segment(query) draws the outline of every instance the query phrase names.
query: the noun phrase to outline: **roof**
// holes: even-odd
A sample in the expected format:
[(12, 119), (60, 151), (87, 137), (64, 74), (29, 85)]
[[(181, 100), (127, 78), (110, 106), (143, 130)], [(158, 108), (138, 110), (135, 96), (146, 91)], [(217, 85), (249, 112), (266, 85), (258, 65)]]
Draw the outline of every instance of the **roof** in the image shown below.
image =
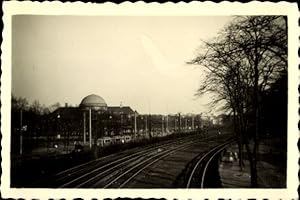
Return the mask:
[[(108, 112), (115, 114), (127, 114), (132, 115), (136, 112), (134, 111), (128, 106), (121, 107), (117, 106), (112, 106), (114, 107), (108, 107)], [(138, 114), (137, 111), (136, 113)]]
[[(59, 115), (60, 117), (67, 116), (72, 116), (72, 118), (77, 117), (79, 116), (81, 119), (82, 115), (82, 110), (77, 107), (61, 107), (53, 111), (51, 115), (52, 115), (55, 117), (57, 117)], [(117, 107), (107, 107), (107, 111), (112, 114), (121, 115), (119, 114), (134, 115), (134, 113), (138, 114), (138, 112), (134, 111), (128, 106), (123, 107), (119, 107), (115, 106)]]
[(96, 108), (107, 107), (107, 105), (103, 98), (97, 95), (93, 94), (92, 94), (90, 95), (89, 95), (82, 99), (81, 104), (80, 102), (80, 107), (83, 108), (91, 108), (89, 107)]
[(51, 114), (51, 115), (56, 118), (81, 118), (82, 116), (82, 111), (76, 107), (61, 107), (57, 109)]

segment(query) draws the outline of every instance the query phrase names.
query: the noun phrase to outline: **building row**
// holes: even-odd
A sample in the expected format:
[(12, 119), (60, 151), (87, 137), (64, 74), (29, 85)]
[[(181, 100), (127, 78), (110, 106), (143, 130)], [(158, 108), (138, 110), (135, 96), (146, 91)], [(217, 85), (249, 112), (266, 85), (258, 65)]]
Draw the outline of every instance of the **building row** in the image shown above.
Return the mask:
[(29, 113), (23, 113), (22, 126), (16, 119), (12, 126), (12, 138), (18, 139), (17, 135), (21, 132), (24, 139), (36, 141), (40, 144), (44, 141), (47, 145), (62, 142), (66, 145), (72, 144), (75, 142), (92, 147), (99, 139), (110, 138), (117, 138), (124, 137), (124, 140), (133, 139), (138, 139), (163, 136), (177, 132), (189, 132), (197, 130), (210, 125), (212, 121), (203, 120), (200, 115), (191, 114), (187, 115), (175, 114), (177, 115), (140, 114), (135, 110), (128, 106), (108, 106), (103, 98), (97, 95), (93, 94), (84, 97), (78, 107), (71, 107), (66, 104), (64, 107), (61, 107), (46, 115), (37, 117), (30, 116)]

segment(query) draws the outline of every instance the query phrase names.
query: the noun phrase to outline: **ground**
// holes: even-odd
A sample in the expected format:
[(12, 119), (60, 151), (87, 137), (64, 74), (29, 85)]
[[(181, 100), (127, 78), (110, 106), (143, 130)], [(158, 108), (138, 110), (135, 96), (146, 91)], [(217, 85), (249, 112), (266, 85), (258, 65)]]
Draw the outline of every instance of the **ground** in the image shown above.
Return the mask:
[[(258, 187), (263, 188), (286, 188), (286, 150), (283, 145), (279, 145), (283, 142), (276, 139), (265, 139), (260, 142), (258, 157), (257, 169), (258, 173)], [(239, 162), (238, 158), (234, 160), (234, 155), (231, 159), (229, 153), (225, 154), (221, 159), (219, 166), (219, 171), (222, 183), (222, 187), (229, 188), (246, 188), (250, 187), (250, 183), (251, 179), (249, 162), (246, 157), (246, 153), (244, 150), (244, 157), (243, 161), (245, 166), (241, 172), (239, 166)], [(234, 144), (227, 148), (227, 152), (238, 153), (238, 146), (235, 142)]]

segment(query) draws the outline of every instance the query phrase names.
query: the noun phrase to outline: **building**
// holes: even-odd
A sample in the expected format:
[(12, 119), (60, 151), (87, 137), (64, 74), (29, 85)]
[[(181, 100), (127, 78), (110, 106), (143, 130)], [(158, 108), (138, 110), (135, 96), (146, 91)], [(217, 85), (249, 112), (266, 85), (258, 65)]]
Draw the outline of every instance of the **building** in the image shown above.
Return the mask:
[(107, 105), (103, 98), (97, 95), (93, 94), (92, 94), (83, 98), (79, 106), (80, 108), (84, 110), (88, 110), (90, 109), (98, 111), (103, 112), (107, 111)]
[(52, 113), (51, 114), (52, 118), (56, 119), (59, 127), (57, 131), (60, 138), (68, 138), (68, 140), (80, 141), (84, 144), (89, 144), (90, 147), (96, 143), (97, 139), (102, 137), (119, 135), (128, 134), (134, 134), (136, 130), (136, 122), (135, 117), (139, 114), (128, 106), (113, 106), (109, 107), (103, 98), (95, 94), (91, 94), (83, 98), (79, 106), (80, 107), (69, 107), (67, 106), (59, 108)]
[(12, 140), (12, 152), (15, 153), (22, 150), (29, 152), (34, 149), (47, 147), (47, 151), (58, 147), (62, 147), (66, 150), (72, 149), (76, 143), (79, 143), (91, 147), (95, 144), (97, 144), (99, 139), (106, 142), (107, 138), (117, 139), (119, 137), (127, 141), (130, 139), (137, 140), (152, 137), (159, 137), (178, 132), (188, 132), (198, 130), (202, 125), (201, 116), (195, 115), (188, 115), (184, 116), (179, 114), (175, 115), (147, 114), (140, 114), (129, 106), (108, 106), (104, 99), (98, 95), (92, 94), (83, 98), (78, 106), (71, 106), (66, 103), (64, 107), (60, 107), (50, 113), (36, 114), (29, 110), (19, 111), (21, 110), (12, 110), (11, 136)]

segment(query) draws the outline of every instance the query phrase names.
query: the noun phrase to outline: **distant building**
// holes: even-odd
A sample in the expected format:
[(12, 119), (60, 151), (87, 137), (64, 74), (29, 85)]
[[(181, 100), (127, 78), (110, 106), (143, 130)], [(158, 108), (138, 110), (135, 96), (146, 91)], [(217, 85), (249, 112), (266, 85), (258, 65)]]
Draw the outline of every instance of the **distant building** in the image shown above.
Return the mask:
[(127, 106), (107, 106), (107, 104), (103, 98), (95, 94), (91, 94), (83, 98), (79, 106), (80, 107), (71, 107), (67, 106), (59, 108), (50, 114), (51, 118), (55, 119), (58, 125), (58, 131), (62, 138), (66, 137), (66, 131), (67, 129), (68, 138), (72, 137), (74, 139), (81, 141), (84, 143), (94, 143), (92, 138), (97, 138), (106, 136), (110, 136), (122, 134), (133, 134), (134, 130), (134, 116), (138, 116), (138, 112), (134, 111), (131, 107)]
[(25, 127), (23, 131), (24, 149), (30, 151), (30, 149), (46, 145), (47, 149), (61, 147), (68, 150), (71, 145), (80, 143), (91, 147), (103, 138), (115, 138), (119, 137), (123, 138), (142, 139), (152, 137), (160, 137), (177, 132), (200, 131), (202, 124), (201, 115), (182, 115), (140, 114), (129, 106), (108, 106), (104, 99), (98, 95), (92, 94), (83, 98), (78, 106), (72, 106), (65, 103), (64, 107), (60, 107), (49, 113), (41, 115), (34, 114), (30, 111), (21, 112), (12, 110), (12, 146), (14, 147), (11, 151), (15, 153), (20, 149), (18, 145), (20, 134), (20, 115), (22, 116), (22, 124)]

